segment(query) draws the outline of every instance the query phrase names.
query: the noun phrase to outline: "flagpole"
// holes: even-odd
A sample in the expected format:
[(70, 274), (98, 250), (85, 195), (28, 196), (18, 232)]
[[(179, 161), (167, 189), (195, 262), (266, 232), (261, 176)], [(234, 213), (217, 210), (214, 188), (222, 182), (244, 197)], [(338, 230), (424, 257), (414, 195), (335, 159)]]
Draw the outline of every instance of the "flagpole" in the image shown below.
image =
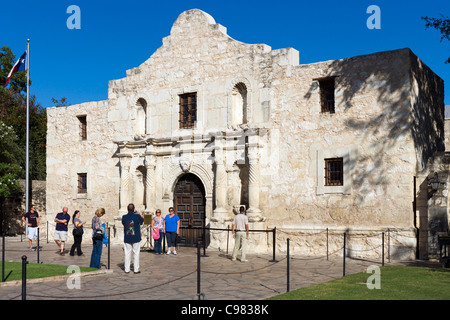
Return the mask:
[(30, 39), (27, 39), (27, 57), (26, 61), (27, 79), (27, 108), (26, 113), (27, 111), (26, 118), (26, 211), (24, 212), (29, 212), (29, 74), (30, 56), (29, 47)]

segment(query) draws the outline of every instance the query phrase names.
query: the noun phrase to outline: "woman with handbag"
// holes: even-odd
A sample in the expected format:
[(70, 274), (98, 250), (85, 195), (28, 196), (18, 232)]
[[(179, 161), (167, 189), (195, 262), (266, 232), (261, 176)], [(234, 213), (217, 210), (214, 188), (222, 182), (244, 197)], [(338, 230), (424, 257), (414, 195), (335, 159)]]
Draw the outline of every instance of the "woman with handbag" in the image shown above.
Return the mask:
[(152, 220), (151, 226), (152, 230), (152, 236), (154, 240), (154, 250), (155, 254), (160, 255), (164, 254), (163, 253), (162, 248), (162, 242), (164, 238), (164, 226), (163, 219), (161, 216), (161, 210), (157, 209), (155, 213), (156, 215)]
[(77, 252), (77, 255), (80, 256), (83, 254), (81, 250), (81, 245), (83, 233), (84, 233), (83, 226), (86, 222), (82, 222), (80, 218), (80, 211), (76, 210), (73, 215), (72, 217), (74, 226), (73, 233), (74, 242), (71, 248), (70, 252), (70, 256), (74, 256), (75, 250), (76, 248)]
[(100, 268), (100, 263), (102, 252), (103, 236), (105, 232), (102, 227), (102, 223), (100, 219), (105, 213), (105, 208), (100, 208), (95, 211), (95, 214), (92, 220), (92, 226), (93, 232), (92, 236), (93, 244), (93, 248), (91, 256), (90, 265), (91, 268)]

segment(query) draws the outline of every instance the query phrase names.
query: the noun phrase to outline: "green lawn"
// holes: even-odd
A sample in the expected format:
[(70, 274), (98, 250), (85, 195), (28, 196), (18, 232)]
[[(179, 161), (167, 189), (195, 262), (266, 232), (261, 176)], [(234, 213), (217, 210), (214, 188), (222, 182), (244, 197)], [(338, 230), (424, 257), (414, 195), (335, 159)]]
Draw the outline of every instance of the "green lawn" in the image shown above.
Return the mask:
[[(27, 279), (40, 278), (54, 276), (63, 275), (67, 275), (68, 266), (61, 265), (45, 264), (28, 263), (26, 270), (27, 275)], [(20, 280), (22, 279), (22, 262), (5, 262), (5, 269), (4, 273), (5, 277), (5, 281)], [(84, 267), (80, 267), (81, 272), (95, 271), (99, 269), (94, 268)], [(1, 260), (0, 262), (0, 271), (1, 269)]]
[(272, 297), (270, 300), (450, 300), (450, 269), (438, 268), (415, 267), (399, 266), (385, 266), (380, 268), (380, 289), (369, 289), (367, 285), (368, 279), (374, 274), (364, 272), (350, 275), (325, 283), (299, 289)]

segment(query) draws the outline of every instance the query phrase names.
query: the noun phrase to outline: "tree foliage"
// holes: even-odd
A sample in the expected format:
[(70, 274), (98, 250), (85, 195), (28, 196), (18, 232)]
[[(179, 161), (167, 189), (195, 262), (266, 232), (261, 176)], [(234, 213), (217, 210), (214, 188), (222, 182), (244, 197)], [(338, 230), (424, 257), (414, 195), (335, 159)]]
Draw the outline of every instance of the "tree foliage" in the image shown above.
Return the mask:
[(17, 180), (20, 176), (24, 174), (24, 170), (20, 165), (20, 160), (22, 157), (23, 150), (19, 148), (17, 142), (18, 138), (12, 127), (7, 125), (2, 121), (0, 119), (0, 197), (8, 197), (15, 193), (20, 191), (20, 187)]
[[(449, 40), (450, 40), (450, 20), (449, 18), (444, 16), (445, 15), (441, 15), (441, 18), (431, 18), (427, 16), (421, 18), (426, 21), (425, 26), (427, 28), (434, 28), (440, 31), (441, 35), (441, 43), (444, 39)], [(446, 63), (450, 63), (450, 57), (449, 57), (446, 62)]]
[[(14, 137), (1, 142), (0, 149), (3, 150), (5, 143), (5, 152), (0, 159), (0, 165), (17, 165), (20, 169), (16, 168), (15, 177), (25, 179), (26, 155), (26, 118), (27, 114), (26, 97), (26, 71), (21, 71), (16, 73), (12, 76), (8, 86), (5, 86), (7, 77), (17, 58), (8, 47), (4, 46), (0, 48), (0, 120), (4, 127), (10, 137)], [(30, 179), (35, 180), (46, 180), (46, 110), (37, 103), (35, 95), (31, 95), (29, 105), (29, 161)], [(0, 170), (0, 181), (5, 173)]]

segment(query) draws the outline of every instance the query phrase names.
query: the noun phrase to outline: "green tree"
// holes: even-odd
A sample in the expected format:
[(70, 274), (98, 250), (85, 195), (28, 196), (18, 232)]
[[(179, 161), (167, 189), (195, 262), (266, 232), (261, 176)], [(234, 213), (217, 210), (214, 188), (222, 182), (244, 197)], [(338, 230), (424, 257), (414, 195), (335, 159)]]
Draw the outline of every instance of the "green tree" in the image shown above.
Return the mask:
[[(6, 78), (16, 60), (15, 56), (8, 47), (3, 46), (0, 50), (0, 119), (6, 125), (11, 127), (18, 138), (14, 141), (20, 151), (13, 154), (14, 161), (18, 163), (23, 169), (26, 165), (25, 151), (26, 145), (26, 72), (22, 71), (14, 74), (11, 78), (8, 87), (5, 87), (6, 82)], [(46, 180), (46, 132), (47, 128), (46, 117), (46, 110), (37, 103), (35, 95), (31, 95), (29, 106), (29, 131), (30, 135), (29, 144), (29, 159), (30, 179), (35, 180)], [(25, 179), (25, 172), (21, 170), (19, 178)]]
[[(444, 39), (449, 40), (450, 40), (450, 20), (447, 16), (441, 15), (441, 18), (431, 18), (427, 16), (421, 18), (426, 21), (425, 26), (427, 29), (430, 28), (434, 28), (440, 31), (441, 35), (441, 43)], [(450, 57), (449, 57), (445, 63), (450, 63)]]
[[(13, 66), (16, 61), (16, 57), (12, 52), (9, 47), (4, 46), (0, 48), (0, 86), (5, 87), (6, 85), (6, 80), (9, 73)], [(8, 84), (11, 90), (19, 92), (26, 91), (26, 71), (19, 71), (12, 75), (10, 82)], [(31, 86), (31, 80), (30, 83)]]
[(24, 174), (24, 170), (17, 159), (17, 154), (23, 154), (24, 150), (20, 149), (17, 143), (18, 138), (12, 127), (7, 125), (2, 121), (0, 119), (0, 197), (6, 198), (20, 191), (20, 187), (17, 180), (20, 176)]

